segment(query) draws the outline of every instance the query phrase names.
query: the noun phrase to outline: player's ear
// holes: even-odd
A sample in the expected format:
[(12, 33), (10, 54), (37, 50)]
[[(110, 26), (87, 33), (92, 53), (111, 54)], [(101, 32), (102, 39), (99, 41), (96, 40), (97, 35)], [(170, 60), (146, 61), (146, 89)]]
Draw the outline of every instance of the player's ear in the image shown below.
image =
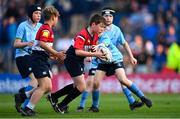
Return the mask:
[(96, 25), (94, 21), (91, 25), (92, 28)]
[(52, 21), (55, 21), (55, 17), (53, 16), (51, 17)]
[(93, 26), (95, 25), (95, 22), (94, 22), (90, 25)]

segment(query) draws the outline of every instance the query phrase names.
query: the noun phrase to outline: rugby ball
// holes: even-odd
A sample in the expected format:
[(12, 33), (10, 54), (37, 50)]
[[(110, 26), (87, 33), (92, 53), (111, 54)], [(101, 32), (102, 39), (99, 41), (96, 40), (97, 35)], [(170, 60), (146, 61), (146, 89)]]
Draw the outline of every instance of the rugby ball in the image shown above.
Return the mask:
[(98, 51), (103, 52), (101, 53), (105, 54), (106, 57), (104, 58), (98, 58), (102, 61), (108, 63), (112, 62), (112, 53), (111, 52), (107, 47), (103, 46), (99, 46), (98, 49)]

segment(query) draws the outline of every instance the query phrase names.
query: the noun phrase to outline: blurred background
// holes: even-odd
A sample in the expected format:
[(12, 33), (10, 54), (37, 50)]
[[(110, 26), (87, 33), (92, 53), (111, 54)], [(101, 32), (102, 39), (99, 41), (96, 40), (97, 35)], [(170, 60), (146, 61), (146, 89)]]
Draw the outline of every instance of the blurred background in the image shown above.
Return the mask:
[[(55, 49), (60, 50), (66, 50), (72, 42), (73, 38), (77, 32), (87, 25), (90, 16), (94, 13), (100, 13), (100, 10), (104, 7), (112, 7), (116, 12), (114, 18), (114, 24), (120, 27), (124, 35), (130, 46), (135, 57), (138, 61), (138, 65), (134, 67), (130, 64), (124, 51), (120, 46), (119, 48), (124, 54), (124, 61), (126, 69), (126, 72), (132, 80), (136, 81), (145, 92), (180, 92), (180, 36), (180, 0), (0, 0), (0, 75), (0, 83), (1, 87), (0, 92), (16, 92), (19, 87), (26, 84), (26, 80), (22, 85), (15, 62), (14, 55), (14, 49), (11, 45), (15, 39), (16, 31), (19, 24), (23, 21), (27, 19), (26, 10), (28, 5), (38, 3), (44, 7), (48, 5), (52, 5), (56, 7), (61, 14), (58, 24), (54, 29), (55, 37)], [(52, 61), (52, 69), (54, 76), (60, 82), (55, 81), (54, 85), (55, 89), (60, 88), (64, 84), (70, 81), (63, 64)], [(118, 92), (121, 88), (105, 90), (102, 83), (102, 90), (106, 92)], [(117, 85), (111, 81), (116, 78), (110, 77), (104, 85)], [(158, 88), (162, 82), (166, 82), (167, 86), (168, 87), (160, 89)], [(147, 89), (140, 84), (143, 83), (149, 84), (149, 89)], [(89, 63), (86, 63), (86, 71), (88, 71)], [(18, 85), (16, 81), (13, 85), (13, 80), (21, 82)], [(6, 89), (8, 84), (11, 88)], [(13, 86), (17, 88), (12, 89)]]

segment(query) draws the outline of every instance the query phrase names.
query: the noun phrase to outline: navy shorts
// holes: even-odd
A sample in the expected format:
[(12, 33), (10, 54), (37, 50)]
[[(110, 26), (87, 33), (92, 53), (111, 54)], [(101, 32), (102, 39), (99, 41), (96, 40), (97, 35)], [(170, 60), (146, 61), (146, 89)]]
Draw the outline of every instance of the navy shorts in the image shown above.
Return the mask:
[(89, 72), (88, 75), (93, 76), (94, 76), (97, 68), (91, 68), (90, 70), (89, 68)]
[(124, 66), (123, 62), (120, 62), (118, 63), (104, 64), (98, 64), (98, 66), (97, 70), (100, 70), (106, 72), (106, 76), (109, 76), (114, 75), (116, 69), (120, 68), (124, 68)]
[(51, 78), (50, 67), (49, 61), (48, 60), (49, 56), (43, 51), (33, 51), (32, 56), (32, 65), (34, 76), (37, 78), (42, 78), (47, 77)]
[(66, 57), (66, 59), (64, 61), (65, 66), (67, 70), (71, 77), (75, 77), (83, 74), (84, 72), (84, 63), (80, 61), (70, 57)]
[(24, 55), (26, 56), (17, 57), (16, 60), (16, 64), (19, 71), (19, 73), (20, 73), (22, 78), (27, 78), (32, 71), (32, 62), (31, 64), (32, 60), (32, 59), (30, 55)]

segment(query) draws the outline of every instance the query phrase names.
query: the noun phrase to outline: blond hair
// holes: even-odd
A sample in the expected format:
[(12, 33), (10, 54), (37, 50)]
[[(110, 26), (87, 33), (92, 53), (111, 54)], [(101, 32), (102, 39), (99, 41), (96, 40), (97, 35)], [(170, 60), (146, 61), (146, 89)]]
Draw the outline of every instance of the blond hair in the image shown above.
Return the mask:
[(60, 16), (60, 15), (57, 9), (53, 6), (49, 6), (45, 7), (43, 11), (43, 15), (45, 20), (50, 20), (53, 16), (57, 17)]

